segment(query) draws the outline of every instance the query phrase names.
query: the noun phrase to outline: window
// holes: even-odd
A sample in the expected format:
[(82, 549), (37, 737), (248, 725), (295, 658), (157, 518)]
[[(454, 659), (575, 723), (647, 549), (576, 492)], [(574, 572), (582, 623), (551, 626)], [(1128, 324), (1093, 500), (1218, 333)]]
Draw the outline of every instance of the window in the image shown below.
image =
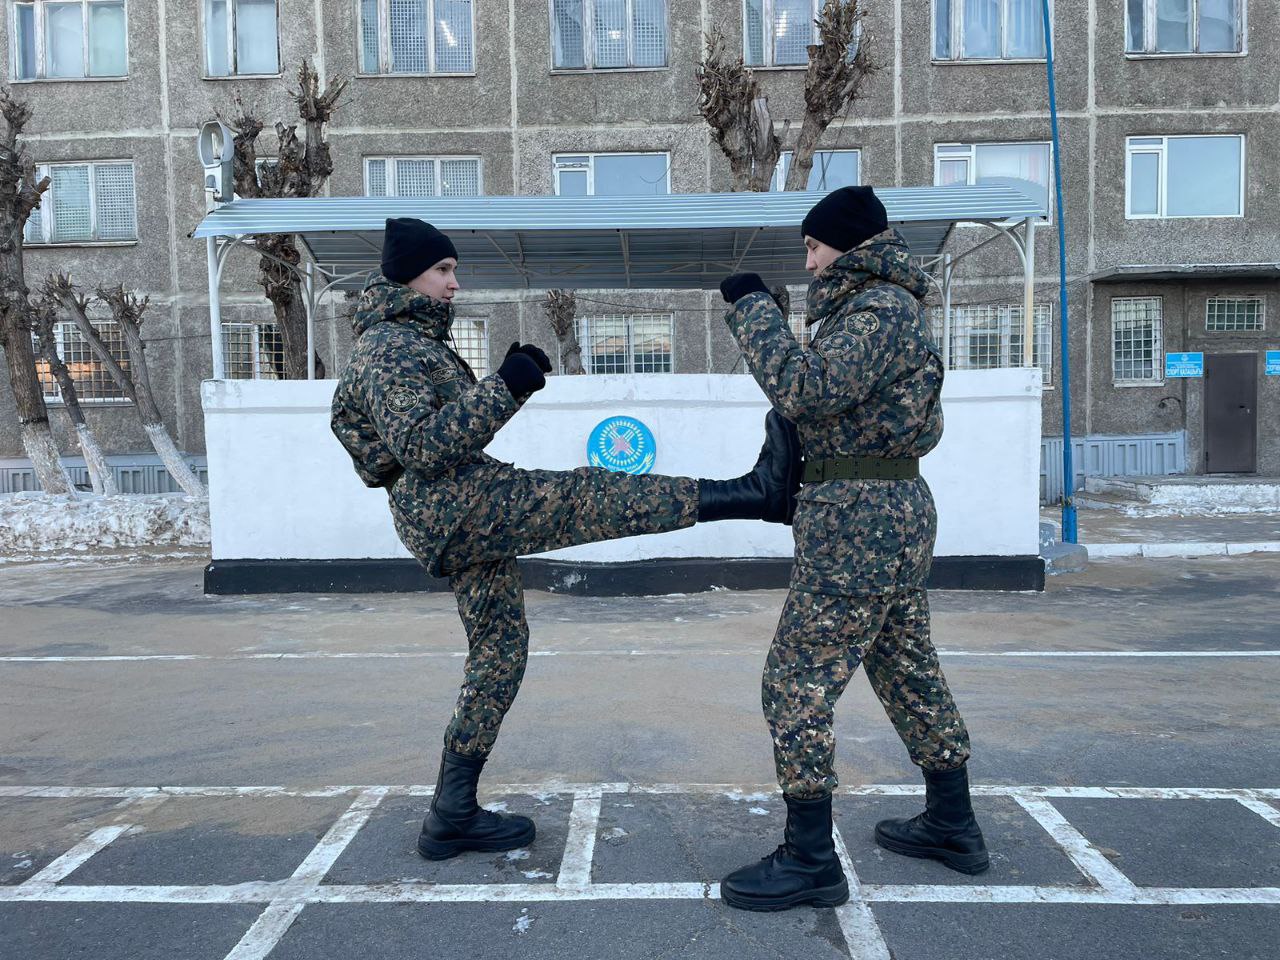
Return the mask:
[(225, 372), (228, 379), (282, 379), (284, 362), (283, 344), (273, 323), (258, 323), (224, 322), (222, 328)]
[(30, 0), (13, 4), (12, 76), (15, 80), (68, 79), (95, 77), (114, 78), (128, 75), (125, 0)]
[(50, 176), (51, 186), (43, 196), (40, 208), (33, 210), (24, 230), (24, 244), (84, 243), (137, 240), (133, 163), (126, 161), (37, 165), (36, 180)]
[(359, 0), (360, 73), (367, 75), (386, 74), (474, 74), (474, 21), (473, 0)]
[(481, 160), (475, 157), (371, 157), (365, 159), (365, 188), (367, 196), (431, 197), (457, 197), (478, 196), (482, 194)]
[[(1025, 312), (1023, 304), (984, 304), (952, 307), (949, 342), (949, 369), (963, 370), (1023, 367), (1025, 333)], [(1045, 386), (1052, 383), (1052, 307), (1048, 304), (1035, 304), (1033, 313), (1032, 366), (1041, 370)], [(945, 343), (942, 328), (944, 316), (940, 307), (931, 311), (934, 340), (939, 344)]]
[(553, 70), (665, 67), (667, 63), (667, 21), (666, 0), (551, 0)]
[(1028, 142), (1009, 143), (941, 144), (935, 146), (935, 185), (975, 184), (994, 179), (1014, 179), (1026, 181), (1046, 210), (1050, 210), (1051, 148), (1050, 143)]
[[(813, 191), (830, 191), (846, 186), (855, 186), (860, 184), (860, 150), (834, 150), (830, 151), (815, 151), (806, 190)], [(784, 151), (781, 155), (770, 187), (771, 191), (784, 191), (793, 156), (792, 151)]]
[(206, 75), (212, 77), (255, 75), (274, 75), (280, 72), (279, 60), (276, 0), (204, 0), (204, 12)]
[(583, 349), (583, 362), (587, 374), (627, 373), (673, 373), (673, 316), (669, 314), (632, 314), (576, 318), (577, 337)]
[(791, 312), (788, 317), (789, 325), (792, 333), (800, 346), (806, 348), (812, 343), (812, 335), (816, 325), (810, 325), (806, 323), (806, 314), (802, 312)]
[(1127, 218), (1238, 217), (1243, 215), (1244, 165), (1244, 136), (1212, 136), (1135, 137), (1127, 139), (1126, 214)]
[(467, 318), (455, 318), (450, 332), (459, 355), (471, 368), (478, 379), (485, 376), (489, 373), (488, 342), (487, 328), (485, 319)]
[(1039, 60), (1045, 58), (1045, 51), (1041, 0), (934, 0), (934, 60)]
[(1126, 52), (1136, 54), (1202, 54), (1243, 52), (1243, 0), (1126, 0)]
[(1113, 379), (1116, 385), (1147, 385), (1163, 383), (1162, 308), (1162, 300), (1159, 296), (1138, 298), (1116, 298), (1112, 300), (1112, 343)]
[(804, 65), (808, 63), (808, 46), (816, 42), (815, 22), (823, 0), (744, 0), (744, 59), (748, 66), (775, 66)]
[[(126, 397), (93, 352), (89, 344), (72, 321), (59, 321), (54, 324), (55, 339), (58, 352), (75, 383), (77, 396), (82, 403), (94, 402), (127, 401)], [(112, 321), (95, 321), (94, 325), (113, 358), (128, 374), (129, 364), (127, 351), (119, 326)], [(56, 381), (46, 362), (37, 359), (37, 368), (45, 400), (59, 403), (62, 398)]]
[(670, 192), (669, 181), (670, 156), (665, 153), (642, 153), (628, 154), (609, 154), (555, 155), (553, 159), (556, 196), (573, 196), (662, 195)]
[(1261, 297), (1216, 297), (1208, 299), (1206, 307), (1206, 330), (1218, 332), (1253, 331), (1262, 331), (1264, 327), (1264, 303)]

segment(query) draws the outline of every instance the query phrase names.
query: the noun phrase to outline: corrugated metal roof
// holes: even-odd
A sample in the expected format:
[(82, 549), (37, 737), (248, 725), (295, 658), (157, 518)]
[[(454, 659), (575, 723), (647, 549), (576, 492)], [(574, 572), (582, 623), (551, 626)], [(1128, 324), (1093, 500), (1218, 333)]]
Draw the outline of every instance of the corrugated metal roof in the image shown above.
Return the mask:
[[(420, 217), (449, 234), (459, 251), (462, 283), (477, 288), (548, 287), (581, 288), (715, 288), (726, 273), (737, 269), (758, 271), (772, 282), (807, 282), (798, 227), (821, 193), (781, 192), (608, 197), (330, 198), (236, 200), (208, 214), (192, 234), (195, 238), (297, 233), (320, 268), (332, 276), (378, 269), (385, 219), (398, 216)], [(918, 255), (936, 256), (954, 222), (1018, 220), (1046, 215), (1043, 204), (1015, 181), (994, 181), (972, 186), (878, 189), (890, 217)], [(339, 286), (360, 287), (363, 279), (355, 279)]]

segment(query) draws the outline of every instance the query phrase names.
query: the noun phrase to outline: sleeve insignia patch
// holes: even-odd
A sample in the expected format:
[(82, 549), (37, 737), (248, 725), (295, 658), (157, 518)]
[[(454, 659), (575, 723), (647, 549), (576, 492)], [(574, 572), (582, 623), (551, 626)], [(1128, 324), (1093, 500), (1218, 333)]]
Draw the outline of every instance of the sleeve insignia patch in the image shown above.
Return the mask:
[(386, 395), (386, 406), (395, 413), (405, 413), (413, 409), (418, 404), (418, 396), (410, 389), (406, 387), (395, 387)]
[(856, 336), (867, 337), (879, 331), (880, 321), (873, 313), (858, 313), (848, 321), (848, 330)]
[(430, 374), (431, 383), (438, 385), (450, 382), (458, 378), (458, 371), (449, 365), (445, 365), (432, 370)]

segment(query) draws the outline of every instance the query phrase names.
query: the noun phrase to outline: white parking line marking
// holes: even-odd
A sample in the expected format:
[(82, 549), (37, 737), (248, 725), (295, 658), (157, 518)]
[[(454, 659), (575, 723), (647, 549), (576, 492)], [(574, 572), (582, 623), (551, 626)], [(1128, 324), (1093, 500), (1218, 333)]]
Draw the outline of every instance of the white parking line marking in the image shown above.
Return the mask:
[(131, 828), (132, 824), (116, 824), (94, 830), (90, 835), (24, 882), (21, 886), (31, 888), (53, 886), (81, 867), (87, 861)]
[(849, 949), (852, 960), (891, 960), (891, 955), (878, 923), (863, 896), (861, 884), (839, 828), (833, 827), (833, 841), (848, 881), (850, 898), (848, 903), (836, 908), (837, 918)]
[(569, 828), (560, 870), (555, 886), (562, 890), (573, 890), (585, 888), (591, 884), (591, 869), (601, 811), (601, 790), (576, 790), (570, 815)]
[(1280, 827), (1280, 810), (1262, 800), (1247, 796), (1241, 796), (1235, 798), (1239, 803), (1261, 816), (1273, 825)]
[(1012, 798), (1041, 825), (1059, 845), (1083, 875), (1109, 895), (1119, 898), (1132, 898), (1136, 893), (1136, 885), (1103, 856), (1093, 844), (1071, 825), (1054, 806), (1042, 798), (1016, 794)]

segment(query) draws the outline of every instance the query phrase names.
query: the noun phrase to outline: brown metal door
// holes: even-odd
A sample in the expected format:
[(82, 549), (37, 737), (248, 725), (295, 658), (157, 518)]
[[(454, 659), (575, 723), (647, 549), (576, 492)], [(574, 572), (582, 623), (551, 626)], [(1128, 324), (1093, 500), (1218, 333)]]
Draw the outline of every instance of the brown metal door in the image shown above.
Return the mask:
[(1206, 354), (1204, 373), (1204, 413), (1205, 467), (1206, 473), (1256, 473), (1257, 421), (1257, 375), (1258, 357), (1256, 353)]

